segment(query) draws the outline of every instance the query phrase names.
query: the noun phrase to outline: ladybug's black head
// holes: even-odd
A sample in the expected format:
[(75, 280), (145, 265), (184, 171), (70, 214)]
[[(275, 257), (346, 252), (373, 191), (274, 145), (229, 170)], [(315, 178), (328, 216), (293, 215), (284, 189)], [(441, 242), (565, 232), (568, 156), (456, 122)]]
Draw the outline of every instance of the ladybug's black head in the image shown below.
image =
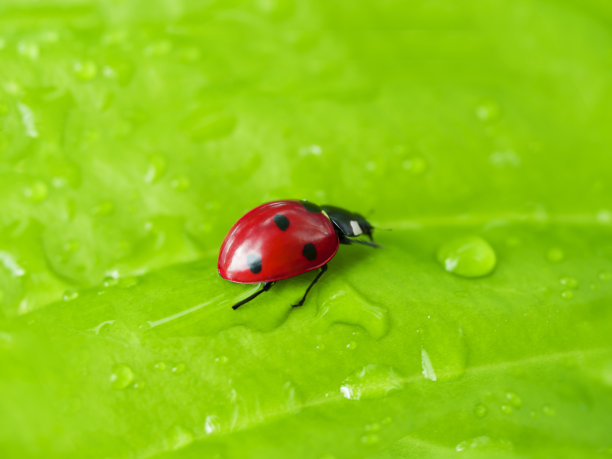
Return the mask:
[(321, 207), (334, 225), (337, 234), (341, 243), (348, 244), (356, 242), (377, 247), (379, 246), (373, 242), (369, 243), (368, 242), (350, 239), (363, 235), (369, 236), (370, 241), (373, 241), (372, 233), (374, 228), (361, 214), (351, 212), (335, 206), (329, 205), (322, 205)]

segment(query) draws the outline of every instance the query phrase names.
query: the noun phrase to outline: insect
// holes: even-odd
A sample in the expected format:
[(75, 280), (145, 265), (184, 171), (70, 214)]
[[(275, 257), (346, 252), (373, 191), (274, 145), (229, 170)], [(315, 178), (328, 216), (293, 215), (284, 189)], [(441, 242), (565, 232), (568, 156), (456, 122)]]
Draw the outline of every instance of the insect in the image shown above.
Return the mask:
[[(373, 247), (381, 247), (373, 241), (372, 233), (374, 228), (362, 215), (329, 205), (320, 206), (305, 200), (283, 200), (265, 203), (253, 209), (238, 220), (228, 233), (221, 247), (218, 262), (218, 271), (222, 278), (239, 283), (265, 283), (261, 289), (232, 306), (234, 310), (247, 303), (262, 293), (268, 291), (277, 281), (289, 278), (316, 269), (321, 269), (307, 288), (301, 300), (292, 306), (302, 306), (310, 290), (326, 271), (328, 262), (335, 256), (340, 244), (358, 243)], [(363, 235), (367, 236), (371, 241), (354, 239)]]

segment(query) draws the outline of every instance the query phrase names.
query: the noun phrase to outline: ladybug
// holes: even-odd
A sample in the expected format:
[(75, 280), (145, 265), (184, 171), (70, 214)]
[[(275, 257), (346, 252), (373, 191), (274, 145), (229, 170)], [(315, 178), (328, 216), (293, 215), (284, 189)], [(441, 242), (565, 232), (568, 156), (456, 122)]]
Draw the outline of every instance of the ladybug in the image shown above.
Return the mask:
[[(265, 283), (261, 289), (232, 306), (234, 310), (267, 291), (278, 281), (320, 268), (319, 272), (309, 285), (300, 301), (292, 306), (302, 306), (308, 293), (314, 285), (327, 270), (327, 263), (333, 258), (341, 244), (358, 243), (377, 248), (381, 246), (373, 242), (372, 233), (374, 228), (362, 215), (329, 205), (320, 206), (305, 200), (281, 200), (266, 203), (254, 208), (238, 220), (228, 233), (221, 247), (218, 262), (218, 271), (221, 277), (232, 282), (248, 284), (255, 283)], [(355, 239), (363, 235), (367, 236), (371, 242)]]

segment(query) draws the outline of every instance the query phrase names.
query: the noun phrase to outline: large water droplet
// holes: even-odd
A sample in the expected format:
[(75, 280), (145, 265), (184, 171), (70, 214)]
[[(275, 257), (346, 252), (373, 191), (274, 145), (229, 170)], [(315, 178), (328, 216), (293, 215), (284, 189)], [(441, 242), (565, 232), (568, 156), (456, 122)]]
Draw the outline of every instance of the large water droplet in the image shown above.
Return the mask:
[(401, 389), (404, 383), (403, 378), (391, 367), (375, 364), (371, 364), (364, 367), (357, 372), (345, 379), (340, 388), (342, 395), (346, 398), (352, 400), (369, 399), (382, 397), (391, 391)]
[(437, 254), (438, 261), (440, 262), (446, 271), (465, 277), (479, 277), (484, 276), (492, 272), (496, 265), (496, 256), (495, 252), (489, 243), (481, 237), (475, 236), (467, 236), (454, 239), (440, 247)]
[(382, 338), (389, 330), (389, 319), (387, 309), (381, 306), (376, 305), (347, 284), (344, 287), (328, 298), (324, 300), (319, 313), (319, 318), (325, 318), (332, 323), (340, 323), (359, 326), (366, 330), (373, 338), (378, 339)]
[(135, 375), (132, 369), (128, 365), (122, 364), (118, 364), (113, 367), (112, 372), (110, 376), (111, 387), (114, 389), (124, 389), (131, 385), (134, 380)]

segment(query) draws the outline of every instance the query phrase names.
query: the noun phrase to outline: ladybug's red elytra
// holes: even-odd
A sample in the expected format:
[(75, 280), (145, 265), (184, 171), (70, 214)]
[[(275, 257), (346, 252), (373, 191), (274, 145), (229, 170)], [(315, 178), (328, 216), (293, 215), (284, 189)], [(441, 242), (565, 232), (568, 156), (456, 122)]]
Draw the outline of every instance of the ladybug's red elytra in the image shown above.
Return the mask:
[[(309, 291), (327, 269), (327, 264), (335, 255), (340, 244), (358, 243), (374, 247), (381, 247), (373, 242), (372, 233), (374, 228), (362, 215), (329, 205), (320, 206), (305, 200), (283, 200), (265, 203), (253, 209), (238, 220), (228, 233), (221, 247), (218, 262), (218, 271), (222, 277), (232, 282), (248, 284), (255, 283), (264, 283), (263, 288), (232, 306), (236, 309), (271, 288), (274, 283), (319, 268), (320, 271), (308, 287), (302, 299), (292, 307), (302, 306)], [(371, 242), (355, 239), (363, 235), (368, 236)]]

